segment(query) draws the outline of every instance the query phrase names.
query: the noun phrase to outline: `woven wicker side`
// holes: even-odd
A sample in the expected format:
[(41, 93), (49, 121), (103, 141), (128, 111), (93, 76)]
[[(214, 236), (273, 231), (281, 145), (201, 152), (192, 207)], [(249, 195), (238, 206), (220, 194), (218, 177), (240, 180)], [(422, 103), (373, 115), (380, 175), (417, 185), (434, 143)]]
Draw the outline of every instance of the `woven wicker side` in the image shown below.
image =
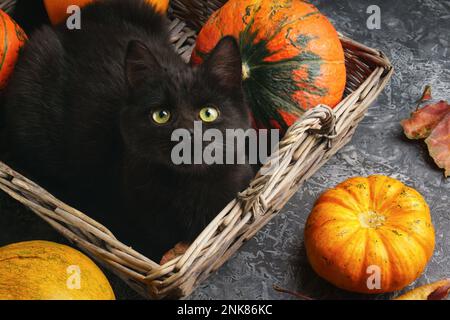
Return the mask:
[(201, 27), (207, 20), (211, 14), (222, 6), (227, 0), (171, 0), (170, 6), (171, 8), (171, 15), (181, 20), (186, 22), (189, 27), (197, 31), (201, 28)]
[(17, 0), (2, 0), (4, 1), (0, 1), (0, 9), (6, 12), (11, 13), (13, 11), (16, 1)]
[[(247, 189), (227, 205), (199, 236), (184, 255), (161, 266), (119, 241), (108, 229), (77, 210), (63, 203), (34, 183), (13, 170), (5, 164), (0, 163), (0, 189), (25, 205), (70, 240), (98, 261), (112, 270), (137, 291), (151, 298), (180, 297), (187, 295), (203, 280), (219, 267), (249, 239), (280, 211), (284, 205), (304, 181), (317, 171), (325, 162), (350, 140), (358, 123), (363, 117), (368, 107), (382, 90), (391, 76), (393, 71), (388, 59), (380, 52), (341, 36), (341, 41), (344, 46), (347, 70), (347, 83), (344, 100), (332, 110), (325, 106), (319, 106), (305, 114), (303, 118), (294, 124), (280, 143), (278, 150), (270, 158), (279, 165), (268, 175), (258, 174)], [(225, 0), (171, 0), (172, 12), (171, 37), (175, 50), (188, 62), (194, 44), (196, 32), (213, 10), (221, 5)], [(12, 10), (14, 0), (0, 0), (0, 6)]]

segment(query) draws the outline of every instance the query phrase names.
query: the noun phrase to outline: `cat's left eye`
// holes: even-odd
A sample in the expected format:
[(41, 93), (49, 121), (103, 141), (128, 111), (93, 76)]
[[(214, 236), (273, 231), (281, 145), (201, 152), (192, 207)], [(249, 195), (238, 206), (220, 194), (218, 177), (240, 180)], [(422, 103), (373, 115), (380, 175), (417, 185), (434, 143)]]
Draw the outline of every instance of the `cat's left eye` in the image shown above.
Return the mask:
[(199, 115), (200, 119), (204, 122), (212, 122), (216, 120), (219, 116), (219, 110), (216, 108), (212, 106), (208, 106), (201, 109)]
[(170, 120), (171, 116), (171, 115), (170, 111), (164, 109), (160, 109), (155, 111), (152, 113), (152, 118), (155, 123), (160, 124), (160, 125), (165, 124)]

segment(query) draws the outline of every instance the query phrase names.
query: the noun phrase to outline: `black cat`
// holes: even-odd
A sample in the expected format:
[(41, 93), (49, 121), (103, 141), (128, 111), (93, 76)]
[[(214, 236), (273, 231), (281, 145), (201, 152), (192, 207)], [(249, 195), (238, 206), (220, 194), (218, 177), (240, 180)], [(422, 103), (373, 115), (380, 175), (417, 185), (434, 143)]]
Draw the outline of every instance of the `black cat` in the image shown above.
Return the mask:
[(166, 18), (158, 14), (143, 0), (109, 0), (96, 2), (81, 10), (81, 30), (68, 30), (64, 24), (53, 28), (45, 26), (32, 34), (21, 54), (14, 73), (5, 92), (4, 110), (7, 138), (11, 155), (10, 162), (64, 200), (83, 210), (109, 227), (124, 242), (140, 249), (154, 258), (158, 258), (178, 241), (191, 241), (238, 192), (246, 187), (254, 172), (249, 165), (174, 165), (170, 153), (177, 142), (170, 141), (173, 130), (182, 128), (193, 132), (194, 121), (203, 121), (203, 129), (214, 128), (224, 133), (226, 129), (250, 129), (249, 110), (245, 103), (241, 85), (241, 61), (238, 46), (232, 37), (224, 37), (203, 64), (197, 67), (186, 65), (173, 50), (169, 44)]

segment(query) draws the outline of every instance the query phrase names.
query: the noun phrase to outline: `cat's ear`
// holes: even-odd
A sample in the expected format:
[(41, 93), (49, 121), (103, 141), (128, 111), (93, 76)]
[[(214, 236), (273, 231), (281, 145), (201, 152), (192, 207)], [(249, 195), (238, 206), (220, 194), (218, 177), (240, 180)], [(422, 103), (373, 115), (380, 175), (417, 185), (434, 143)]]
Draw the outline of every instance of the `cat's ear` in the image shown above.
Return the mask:
[(240, 88), (242, 80), (242, 62), (238, 45), (235, 39), (231, 36), (227, 36), (222, 38), (210, 54), (204, 63), (204, 66), (209, 74), (215, 78), (221, 86), (227, 89), (235, 89)]
[(134, 87), (138, 86), (145, 80), (149, 77), (156, 74), (160, 74), (162, 72), (162, 68), (158, 61), (145, 44), (136, 40), (132, 40), (128, 45), (125, 61), (125, 66), (126, 78), (130, 87)]

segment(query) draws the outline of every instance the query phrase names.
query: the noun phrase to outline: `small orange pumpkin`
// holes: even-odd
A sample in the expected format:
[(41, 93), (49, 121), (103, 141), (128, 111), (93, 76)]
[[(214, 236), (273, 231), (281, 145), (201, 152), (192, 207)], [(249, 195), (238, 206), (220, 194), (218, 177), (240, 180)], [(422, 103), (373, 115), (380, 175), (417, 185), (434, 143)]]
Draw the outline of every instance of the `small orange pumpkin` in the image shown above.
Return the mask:
[[(94, 1), (95, 0), (43, 0), (50, 20), (54, 25), (63, 22), (68, 16), (67, 12), (67, 8), (72, 5), (77, 5), (81, 7)], [(169, 4), (169, 0), (146, 0), (150, 3), (153, 4), (156, 10), (161, 13), (165, 13), (167, 11)]]
[[(428, 206), (424, 199), (417, 191), (390, 177), (375, 175), (367, 178), (363, 177), (352, 178), (325, 192), (317, 201), (307, 221), (305, 229), (305, 244), (308, 258), (314, 270), (323, 278), (340, 288), (361, 293), (382, 293), (402, 289), (420, 276), (434, 252), (435, 236)], [(375, 281), (379, 275), (379, 284)]]
[(0, 10), (0, 89), (4, 88), (13, 70), (17, 60), (19, 52), (19, 50), (24, 44), (27, 38), (24, 32), (10, 16), (4, 12), (5, 11)]
[(333, 107), (341, 101), (346, 82), (346, 71), (343, 48), (336, 31), (327, 18), (315, 7), (305, 1), (279, 0), (230, 0), (210, 17), (200, 31), (192, 57), (192, 63), (199, 65), (224, 35), (232, 35), (238, 41), (243, 63), (243, 86), (257, 127), (272, 127), (285, 129), (298, 119), (305, 111), (321, 103)]

